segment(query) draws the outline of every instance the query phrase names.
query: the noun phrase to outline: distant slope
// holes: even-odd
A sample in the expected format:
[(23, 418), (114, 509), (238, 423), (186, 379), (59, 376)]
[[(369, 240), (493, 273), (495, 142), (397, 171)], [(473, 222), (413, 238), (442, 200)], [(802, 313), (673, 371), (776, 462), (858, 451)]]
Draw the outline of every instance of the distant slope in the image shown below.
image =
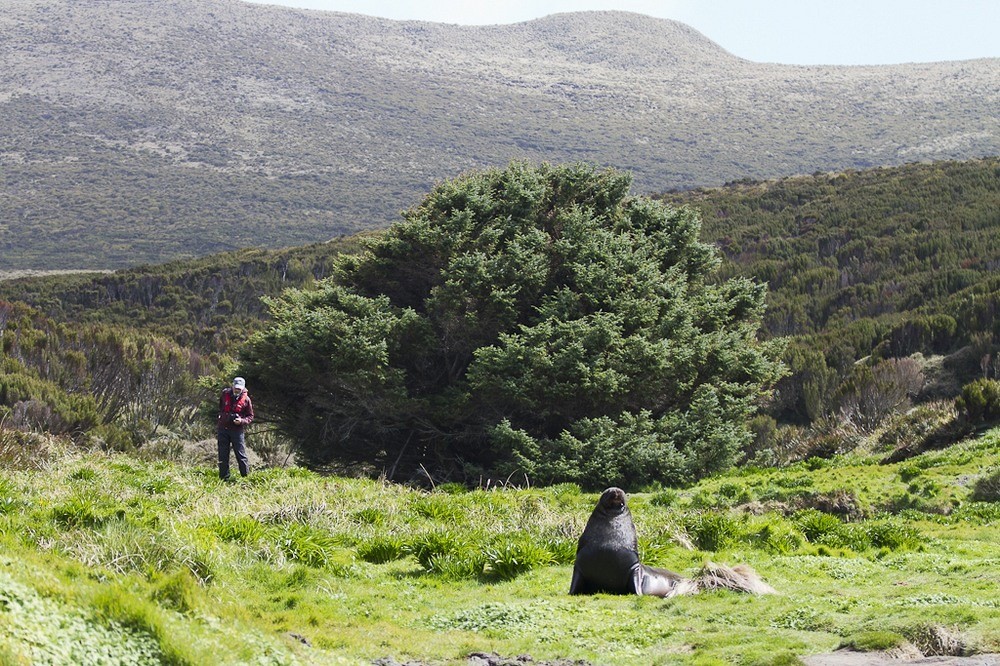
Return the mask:
[(299, 245), (389, 224), (436, 182), (467, 169), (523, 158), (556, 162), (582, 160), (634, 171), (639, 192), (839, 169), (1000, 154), (1000, 60), (875, 67), (801, 67), (758, 64), (736, 58), (683, 24), (618, 11), (562, 14), (516, 25), (463, 27), (253, 5), (233, 0), (6, 1), (0, 13), (0, 268), (114, 268), (239, 248)]
[[(663, 195), (670, 203), (691, 205), (702, 211), (703, 235), (718, 245), (727, 259), (724, 275), (742, 274), (769, 283), (770, 292), (766, 326), (771, 335), (800, 335), (828, 331), (864, 319), (882, 319), (895, 324), (906, 314), (946, 314), (960, 319), (965, 340), (974, 332), (991, 329), (1000, 301), (1000, 158), (811, 175), (764, 182), (745, 181), (722, 187)], [(965, 296), (978, 289), (978, 300)]]
[(122, 269), (109, 274), (86, 273), (45, 275), (0, 281), (0, 306), (6, 301), (28, 303), (56, 321), (77, 324), (109, 324), (168, 337), (180, 344), (206, 354), (228, 352), (231, 341), (242, 341), (266, 316), (262, 297), (279, 295), (284, 289), (306, 286), (331, 274), (334, 260), (339, 253), (356, 251), (358, 237), (280, 250), (243, 249), (200, 258)]

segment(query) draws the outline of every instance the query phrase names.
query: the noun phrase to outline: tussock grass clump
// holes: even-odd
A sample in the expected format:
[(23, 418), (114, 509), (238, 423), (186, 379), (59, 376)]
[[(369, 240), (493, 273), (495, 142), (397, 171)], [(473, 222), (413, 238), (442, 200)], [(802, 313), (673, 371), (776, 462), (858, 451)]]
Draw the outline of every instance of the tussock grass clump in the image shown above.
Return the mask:
[(159, 576), (154, 582), (151, 598), (161, 606), (183, 614), (191, 614), (202, 605), (202, 595), (198, 580), (186, 569), (181, 569), (170, 573)]
[(368, 507), (352, 514), (352, 519), (359, 524), (377, 526), (384, 525), (387, 521), (387, 517), (384, 511), (374, 508)]
[(938, 624), (919, 624), (902, 629), (904, 634), (920, 651), (925, 656), (964, 656), (968, 654), (969, 650), (961, 631), (956, 628), (943, 626)]
[(742, 516), (728, 513), (710, 512), (693, 514), (684, 520), (684, 526), (696, 547), (702, 550), (711, 551), (719, 551), (735, 547), (743, 541), (746, 533), (744, 528), (745, 520)]
[(277, 542), (285, 556), (292, 560), (314, 567), (323, 567), (334, 561), (334, 554), (338, 547), (338, 542), (332, 535), (324, 531), (304, 525), (296, 524), (289, 524), (276, 533)]
[(834, 516), (812, 509), (797, 512), (793, 519), (796, 525), (809, 542), (835, 548), (844, 548), (860, 553), (874, 549), (901, 550), (918, 550), (924, 545), (925, 539), (917, 529), (896, 518), (870, 520), (857, 523), (845, 523)]
[(430, 495), (419, 497), (412, 502), (412, 509), (418, 515), (433, 521), (455, 523), (460, 522), (464, 517), (464, 513), (458, 505), (447, 495)]
[(539, 539), (544, 548), (552, 555), (552, 564), (572, 564), (575, 558), (578, 541), (577, 537), (569, 538), (559, 535), (542, 535)]
[(139, 573), (151, 579), (161, 572), (185, 570), (202, 582), (210, 581), (214, 575), (214, 566), (209, 556), (200, 550), (196, 544), (163, 529), (152, 529), (135, 523), (128, 519), (114, 519), (93, 530), (79, 530), (63, 536), (62, 543), (66, 550), (88, 566), (103, 567), (120, 574)]
[(0, 412), (0, 469), (31, 470), (43, 469), (57, 452), (58, 447), (52, 436), (5, 427), (3, 414)]
[(809, 542), (816, 544), (839, 545), (842, 540), (842, 534), (844, 530), (844, 523), (835, 516), (813, 509), (807, 509), (797, 513), (793, 519), (795, 524)]
[(51, 509), (51, 517), (56, 523), (65, 527), (76, 528), (98, 528), (113, 520), (122, 520), (127, 514), (127, 509), (111, 500), (81, 495), (74, 495)]
[(973, 486), (973, 490), (971, 496), (971, 500), (979, 502), (990, 502), (995, 503), (1000, 502), (1000, 467), (994, 467), (976, 480)]
[(393, 535), (383, 535), (370, 538), (358, 544), (357, 548), (358, 556), (366, 562), (377, 564), (383, 564), (403, 558), (407, 555), (406, 543), (403, 538)]
[(249, 546), (255, 545), (265, 538), (268, 530), (266, 526), (254, 517), (241, 515), (221, 515), (212, 517), (205, 522), (205, 527), (216, 536), (223, 540)]
[(0, 515), (15, 512), (24, 505), (20, 497), (21, 494), (13, 483), (6, 478), (0, 477)]
[(510, 580), (533, 569), (551, 565), (555, 562), (555, 557), (544, 544), (539, 543), (532, 535), (521, 535), (498, 537), (485, 551), (487, 572), (490, 576), (503, 580)]
[(425, 571), (451, 579), (473, 578), (482, 575), (486, 562), (483, 552), (476, 545), (472, 535), (454, 530), (441, 530), (422, 534), (411, 540), (405, 545), (405, 552), (414, 556)]
[(903, 647), (907, 644), (907, 639), (903, 636), (892, 631), (877, 630), (875, 631), (863, 631), (847, 638), (841, 642), (839, 649), (848, 649), (859, 652), (881, 652)]

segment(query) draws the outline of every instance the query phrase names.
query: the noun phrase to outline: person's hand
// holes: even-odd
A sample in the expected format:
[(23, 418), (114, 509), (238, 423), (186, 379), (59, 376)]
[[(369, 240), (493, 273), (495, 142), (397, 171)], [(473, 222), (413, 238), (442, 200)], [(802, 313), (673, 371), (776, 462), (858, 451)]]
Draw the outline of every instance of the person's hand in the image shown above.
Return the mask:
[(233, 423), (237, 424), (242, 423), (242, 419), (241, 416), (238, 415), (234, 417), (233, 422)]

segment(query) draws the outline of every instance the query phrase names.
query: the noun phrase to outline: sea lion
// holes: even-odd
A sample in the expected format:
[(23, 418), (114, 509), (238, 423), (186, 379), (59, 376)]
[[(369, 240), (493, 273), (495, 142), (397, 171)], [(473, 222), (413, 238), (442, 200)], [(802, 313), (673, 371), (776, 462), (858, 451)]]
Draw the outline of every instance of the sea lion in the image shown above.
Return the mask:
[(569, 593), (573, 595), (599, 593), (649, 595), (667, 598), (673, 596), (698, 593), (702, 589), (724, 588), (760, 594), (774, 592), (750, 568), (742, 565), (733, 568), (708, 563), (697, 579), (689, 579), (671, 571), (642, 564), (639, 558), (637, 533), (622, 489), (613, 486), (603, 492), (579, 539)]

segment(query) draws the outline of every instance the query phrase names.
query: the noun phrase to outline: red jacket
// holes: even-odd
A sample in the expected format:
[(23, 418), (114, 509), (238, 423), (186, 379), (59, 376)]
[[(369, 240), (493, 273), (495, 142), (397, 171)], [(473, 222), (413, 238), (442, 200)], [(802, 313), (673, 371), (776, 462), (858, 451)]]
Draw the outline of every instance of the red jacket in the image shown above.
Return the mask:
[[(252, 404), (248, 392), (244, 388), (238, 395), (234, 395), (232, 387), (223, 390), (219, 402), (218, 427), (230, 430), (242, 430), (245, 426), (253, 421), (254, 415)], [(241, 419), (241, 423), (233, 423), (233, 419), (238, 414)]]

